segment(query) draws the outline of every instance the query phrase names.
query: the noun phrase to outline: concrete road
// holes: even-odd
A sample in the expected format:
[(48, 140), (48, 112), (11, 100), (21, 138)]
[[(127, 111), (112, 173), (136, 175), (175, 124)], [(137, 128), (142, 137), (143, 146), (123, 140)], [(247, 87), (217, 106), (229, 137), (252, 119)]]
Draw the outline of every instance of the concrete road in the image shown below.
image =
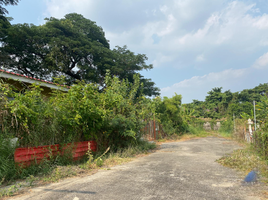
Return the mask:
[(224, 139), (213, 137), (207, 138), (197, 139), (181, 142), (162, 144), (161, 149), (151, 155), (139, 158), (129, 163), (111, 168), (111, 170), (101, 170), (94, 175), (82, 178), (73, 178), (62, 181), (58, 183), (32, 189), (30, 193), (14, 198), (22, 200), (58, 200), (62, 199), (71, 200), (86, 200), (90, 199), (103, 200), (129, 200), (136, 199), (140, 200), (159, 199), (187, 199), (191, 200), (206, 199), (217, 199), (221, 200), (232, 199), (260, 199), (251, 192), (256, 190), (256, 186), (242, 186), (241, 183), (243, 177), (233, 170), (224, 167), (215, 162), (215, 160), (239, 147), (233, 142)]

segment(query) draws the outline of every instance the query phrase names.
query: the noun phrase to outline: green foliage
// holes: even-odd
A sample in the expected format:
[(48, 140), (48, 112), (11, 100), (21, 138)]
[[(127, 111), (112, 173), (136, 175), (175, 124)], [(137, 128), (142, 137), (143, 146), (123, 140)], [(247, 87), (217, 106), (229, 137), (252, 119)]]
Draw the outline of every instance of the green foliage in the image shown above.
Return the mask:
[[(111, 77), (108, 73), (105, 79), (105, 87), (102, 92), (99, 92), (98, 85), (90, 83), (88, 84), (81, 82), (72, 86), (66, 93), (61, 90), (54, 90), (49, 96), (45, 97), (41, 94), (42, 88), (38, 85), (33, 85), (18, 92), (10, 85), (0, 82), (0, 105), (0, 123), (1, 125), (0, 134), (4, 139), (16, 137), (19, 138), (20, 147), (56, 144), (61, 144), (78, 141), (91, 140), (96, 140), (101, 150), (109, 146), (114, 151), (130, 146), (135, 146), (140, 143), (139, 138), (142, 136), (140, 131), (145, 124), (145, 120), (149, 120), (154, 118), (156, 108), (160, 102), (156, 99), (152, 100), (144, 97), (142, 94), (137, 95), (142, 84), (138, 75), (134, 76), (134, 82), (131, 83), (126, 80), (120, 81), (118, 77)], [(41, 172), (45, 174), (51, 171), (57, 165), (65, 165), (71, 162), (71, 153), (65, 152), (66, 156), (48, 160), (44, 160), (41, 165), (36, 166), (34, 165), (26, 169), (22, 169), (15, 165), (13, 158), (14, 152), (1, 144), (1, 156), (0, 166), (1, 178), (5, 178), (5, 180), (27, 177)], [(103, 164), (102, 157), (95, 162), (99, 166)]]
[[(120, 81), (119, 78), (115, 77), (113, 79), (108, 75), (106, 78), (106, 87), (103, 93), (101, 93), (101, 98), (103, 107), (105, 110), (105, 114), (103, 118), (103, 124), (101, 128), (102, 135), (101, 139), (108, 142), (112, 148), (119, 148), (127, 145), (131, 140), (132, 144), (138, 136), (137, 134), (144, 125), (144, 120), (152, 118), (152, 113), (154, 113), (155, 107), (151, 100), (146, 98), (142, 96), (136, 97), (138, 90), (140, 86), (140, 80), (138, 76), (134, 76), (134, 84), (130, 83), (126, 80), (127, 81)], [(117, 144), (116, 147), (112, 145)]]
[(222, 120), (221, 125), (219, 131), (221, 133), (229, 134), (233, 133), (234, 128), (234, 124), (232, 119), (227, 119), (223, 121)]
[[(112, 78), (108, 73), (105, 80), (107, 85), (102, 92), (99, 92), (97, 84), (86, 84), (82, 82), (72, 86), (67, 93), (60, 90), (55, 90), (50, 97), (44, 98), (41, 94), (41, 88), (37, 85), (33, 85), (30, 90), (26, 90), (23, 94), (14, 92), (12, 88), (8, 85), (1, 83), (2, 102), (5, 106), (1, 113), (5, 120), (3, 122), (3, 132), (8, 132), (20, 139), (20, 146), (34, 146), (67, 143), (77, 141), (95, 139), (100, 144), (108, 143), (115, 148), (123, 147), (129, 143), (133, 143), (138, 136), (137, 134), (144, 125), (144, 120), (152, 118), (155, 111), (155, 106), (152, 100), (146, 98), (141, 95), (137, 98), (138, 90), (141, 86), (140, 80), (138, 76), (134, 76), (134, 84), (130, 83), (126, 80), (121, 81), (116, 77)], [(8, 100), (7, 96), (14, 97), (13, 101)]]
[(41, 90), (40, 86), (36, 85), (32, 85), (30, 89), (25, 91), (24, 94), (15, 92), (10, 86), (6, 85), (0, 83), (1, 85), (0, 91), (4, 94), (14, 98), (14, 100), (10, 101), (4, 95), (2, 98), (2, 102), (5, 106), (0, 114), (4, 119), (2, 123), (3, 128), (2, 132), (7, 132), (12, 133), (12, 136), (20, 138), (20, 146), (33, 146), (46, 145), (58, 143), (66, 143), (74, 141), (79, 139), (79, 135), (73, 133), (72, 131), (75, 130), (69, 127), (65, 127), (64, 121), (61, 121), (64, 117), (65, 114), (63, 109), (56, 109), (60, 107), (54, 107), (54, 104), (57, 100), (57, 96), (52, 96), (50, 101), (44, 98), (41, 94)]
[(18, 0), (1, 0), (0, 3), (0, 20), (4, 20), (8, 21), (7, 20), (4, 15), (8, 14), (7, 8), (6, 10), (4, 7), (1, 6), (6, 5), (4, 6), (12, 5), (18, 5), (16, 4), (20, 1)]
[(175, 133), (180, 134), (186, 131), (188, 126), (187, 122), (183, 119), (182, 115), (181, 102), (182, 96), (175, 93), (176, 94), (172, 98), (164, 97), (162, 101), (158, 104), (157, 110), (158, 116), (160, 120), (164, 130), (167, 134), (171, 135)]
[(3, 181), (13, 179), (17, 172), (15, 168), (15, 164), (13, 156), (14, 155), (15, 147), (14, 149), (10, 143), (10, 138), (5, 137), (4, 139), (3, 135), (0, 135), (0, 174), (0, 183)]
[[(159, 88), (155, 87), (155, 83), (139, 74), (141, 70), (150, 70), (154, 66), (146, 64), (147, 57), (143, 54), (135, 54), (129, 50), (125, 46), (116, 48), (111, 51), (108, 41), (105, 37), (103, 29), (94, 22), (85, 18), (81, 15), (75, 13), (71, 13), (60, 19), (52, 18), (46, 19), (45, 25), (36, 26), (32, 24), (17, 24), (10, 26), (4, 24), (0, 26), (0, 42), (1, 42), (0, 51), (5, 58), (0, 60), (0, 65), (10, 70), (35, 78), (47, 80), (52, 80), (62, 74), (66, 76), (66, 84), (71, 85), (79, 81), (83, 80), (87, 83), (97, 83), (101, 92), (105, 87), (105, 79), (106, 71), (110, 70), (112, 76), (116, 76), (121, 80), (126, 79), (130, 82), (134, 82), (133, 75), (139, 76), (140, 80), (144, 85), (144, 89), (143, 93), (149, 96), (155, 95), (159, 95)], [(1, 37), (1, 32), (3, 32), (4, 37)]]
[(203, 127), (197, 126), (189, 125), (187, 132), (190, 134), (198, 136), (200, 136), (204, 134), (205, 135), (207, 135), (207, 133), (208, 132), (204, 131)]
[(246, 89), (240, 92), (233, 93), (229, 90), (222, 92), (222, 88), (214, 88), (208, 92), (208, 95), (204, 101), (193, 100), (193, 102), (189, 104), (183, 105), (190, 110), (195, 110), (193, 115), (197, 117), (219, 119), (226, 117), (232, 117), (234, 113), (235, 117), (240, 119), (241, 115), (244, 116), (252, 115), (253, 105), (253, 101), (261, 102), (262, 97), (268, 95), (268, 85), (267, 83), (261, 84), (252, 89)]
[(264, 159), (268, 160), (268, 98), (267, 96), (263, 96), (260, 100), (262, 101), (258, 102), (256, 106), (257, 110), (257, 120), (260, 126), (260, 130), (259, 128), (255, 133), (254, 131), (254, 146), (257, 151)]
[(263, 96), (262, 98), (261, 96), (261, 101), (257, 103), (256, 108), (256, 112), (258, 117), (258, 121), (261, 126), (261, 129), (267, 132), (268, 132), (268, 98), (267, 96)]
[(261, 157), (265, 159), (266, 160), (268, 160), (268, 133), (266, 130), (265, 132), (261, 131), (258, 131), (254, 132), (254, 144), (253, 144), (255, 148), (255, 149)]

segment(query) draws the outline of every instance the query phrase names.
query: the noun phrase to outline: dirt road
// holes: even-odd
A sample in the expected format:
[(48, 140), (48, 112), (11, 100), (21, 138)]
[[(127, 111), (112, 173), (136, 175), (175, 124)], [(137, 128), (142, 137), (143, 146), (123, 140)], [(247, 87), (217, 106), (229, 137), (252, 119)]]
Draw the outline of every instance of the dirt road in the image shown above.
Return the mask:
[(232, 199), (261, 199), (256, 196), (256, 190), (257, 186), (253, 185), (249, 186), (242, 186), (241, 182), (244, 178), (234, 170), (219, 165), (215, 160), (239, 147), (236, 143), (224, 139), (212, 137), (197, 139), (181, 142), (162, 144), (161, 149), (154, 153), (148, 156), (139, 158), (129, 163), (111, 168), (111, 170), (101, 170), (94, 175), (82, 178), (72, 178), (57, 183), (42, 187), (35, 188), (29, 193), (13, 199), (28, 200), (58, 200), (62, 199), (71, 200), (85, 200), (89, 199), (104, 200), (125, 200), (140, 199), (144, 200), (155, 199), (187, 199), (191, 200), (202, 199), (217, 199), (221, 200)]

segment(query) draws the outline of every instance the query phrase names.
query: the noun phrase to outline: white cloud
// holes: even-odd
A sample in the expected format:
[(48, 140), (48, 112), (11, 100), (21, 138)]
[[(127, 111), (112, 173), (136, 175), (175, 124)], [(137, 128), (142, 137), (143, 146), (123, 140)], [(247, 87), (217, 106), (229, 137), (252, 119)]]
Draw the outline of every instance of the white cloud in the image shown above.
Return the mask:
[(77, 0), (65, 0), (67, 1), (59, 0), (45, 0), (47, 7), (47, 13), (57, 18), (61, 18), (66, 14), (73, 12), (81, 13), (85, 11), (85, 9), (92, 7), (93, 3), (93, 1), (87, 0), (79, 0), (79, 4)]
[[(83, 15), (87, 18), (97, 22), (97, 25), (102, 26), (106, 34), (107, 39), (110, 40), (111, 47), (127, 45), (129, 49), (137, 53), (145, 53), (149, 58), (149, 62), (154, 64), (156, 70), (162, 69), (165, 73), (155, 75), (149, 78), (156, 82), (157, 86), (164, 87), (160, 84), (173, 86), (162, 88), (163, 95), (171, 96), (175, 92), (179, 93), (191, 100), (191, 98), (198, 99), (204, 97), (209, 90), (213, 87), (223, 87), (227, 89), (235, 88), (240, 85), (247, 85), (249, 79), (249, 71), (255, 70), (268, 69), (268, 52), (260, 57), (264, 52), (267, 52), (268, 40), (268, 13), (261, 13), (260, 9), (263, 4), (249, 3), (255, 1), (231, 0), (161, 0), (147, 1), (139, 0), (135, 1), (117, 0), (110, 1), (104, 0), (45, 0), (47, 3), (47, 14), (56, 17), (62, 17), (66, 14), (72, 12), (76, 12)], [(265, 78), (262, 79), (258, 78), (258, 81), (263, 82)]]
[(254, 26), (260, 29), (268, 29), (268, 15), (266, 14), (265, 14), (261, 16), (256, 19), (254, 23)]
[(263, 69), (268, 68), (268, 52), (266, 53), (257, 59), (253, 65), (254, 68), (259, 69)]
[(200, 62), (205, 61), (204, 55), (202, 54), (201, 54), (196, 57), (196, 61)]

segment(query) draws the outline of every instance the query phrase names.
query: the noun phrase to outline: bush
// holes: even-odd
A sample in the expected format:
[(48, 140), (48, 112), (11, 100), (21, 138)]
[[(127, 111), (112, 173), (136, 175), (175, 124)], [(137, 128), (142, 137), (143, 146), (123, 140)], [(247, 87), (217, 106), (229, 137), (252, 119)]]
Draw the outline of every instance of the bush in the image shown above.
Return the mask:
[[(134, 142), (140, 129), (144, 126), (144, 119), (152, 119), (155, 108), (153, 105), (153, 101), (137, 94), (141, 84), (138, 76), (134, 77), (134, 83), (132, 84), (127, 81), (121, 81), (116, 77), (112, 78), (108, 73), (106, 79), (106, 86), (102, 92), (98, 91), (98, 85), (94, 84), (86, 84), (82, 82), (72, 86), (67, 93), (60, 90), (54, 90), (50, 97), (44, 98), (41, 94), (42, 89), (36, 85), (31, 86), (30, 90), (26, 89), (23, 94), (15, 92), (14, 88), (9, 85), (1, 83), (0, 88), (2, 95), (0, 101), (2, 105), (0, 109), (0, 119), (4, 119), (1, 123), (2, 127), (2, 132), (10, 132), (14, 137), (18, 137), (21, 146), (34, 146), (69, 143), (77, 141), (96, 140), (99, 144), (108, 145), (115, 148), (121, 148), (129, 144)], [(15, 98), (11, 101), (7, 100), (10, 96)]]
[(162, 101), (161, 99), (158, 103), (158, 106), (156, 111), (163, 127), (165, 133), (169, 135), (176, 134), (181, 134), (187, 131), (188, 125), (188, 123), (184, 120), (182, 116), (181, 103), (182, 96), (175, 93), (175, 94), (172, 98), (164, 97)]
[(222, 133), (232, 134), (234, 129), (234, 125), (232, 120), (231, 119), (227, 119), (227, 120), (221, 122), (221, 126), (220, 127), (219, 132)]

